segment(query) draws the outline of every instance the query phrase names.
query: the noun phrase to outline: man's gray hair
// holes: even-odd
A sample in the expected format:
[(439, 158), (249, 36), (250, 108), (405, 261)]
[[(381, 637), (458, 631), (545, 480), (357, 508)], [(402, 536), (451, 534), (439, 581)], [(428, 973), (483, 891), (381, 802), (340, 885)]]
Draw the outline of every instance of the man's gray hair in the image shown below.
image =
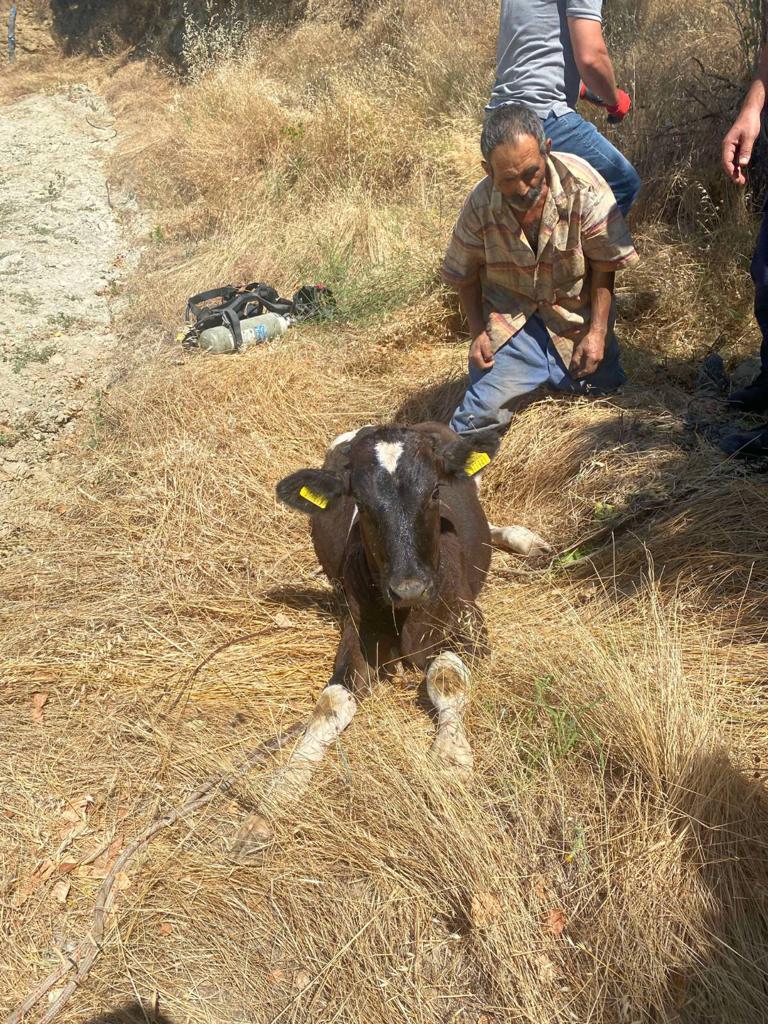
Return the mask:
[(535, 139), (542, 153), (546, 153), (546, 139), (541, 121), (536, 113), (528, 106), (518, 103), (510, 103), (490, 110), (487, 114), (483, 126), (480, 145), (483, 158), (487, 162), (495, 148), (502, 144), (512, 143), (522, 136), (530, 136)]

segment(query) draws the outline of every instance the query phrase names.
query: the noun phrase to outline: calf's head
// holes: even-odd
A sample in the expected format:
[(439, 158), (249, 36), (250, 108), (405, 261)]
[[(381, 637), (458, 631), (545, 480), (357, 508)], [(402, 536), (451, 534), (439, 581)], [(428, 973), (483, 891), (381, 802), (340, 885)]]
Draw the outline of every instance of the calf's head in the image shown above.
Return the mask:
[[(495, 432), (473, 433), (471, 441), (437, 427), (434, 431), (393, 427), (364, 428), (334, 451), (333, 468), (301, 470), (281, 480), (277, 487), (278, 498), (293, 508), (318, 516), (331, 514), (340, 499), (348, 495), (355, 500), (367, 562), (383, 599), (396, 607), (407, 607), (428, 601), (434, 594), (440, 555), (440, 486), (452, 479), (467, 479), (498, 449), (498, 438)], [(339, 528), (348, 529), (346, 520)]]

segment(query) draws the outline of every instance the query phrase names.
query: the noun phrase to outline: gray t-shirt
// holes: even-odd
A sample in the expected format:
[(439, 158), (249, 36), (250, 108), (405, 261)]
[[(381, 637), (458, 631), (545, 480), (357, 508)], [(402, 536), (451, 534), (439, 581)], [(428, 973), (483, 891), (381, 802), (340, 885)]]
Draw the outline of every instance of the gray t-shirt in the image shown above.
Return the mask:
[(542, 119), (553, 113), (560, 116), (575, 106), (578, 97), (580, 78), (573, 54), (567, 18), (581, 18), (601, 22), (602, 0), (501, 0), (500, 26), (497, 48), (497, 76), (487, 110), (512, 102), (522, 102), (532, 107)]

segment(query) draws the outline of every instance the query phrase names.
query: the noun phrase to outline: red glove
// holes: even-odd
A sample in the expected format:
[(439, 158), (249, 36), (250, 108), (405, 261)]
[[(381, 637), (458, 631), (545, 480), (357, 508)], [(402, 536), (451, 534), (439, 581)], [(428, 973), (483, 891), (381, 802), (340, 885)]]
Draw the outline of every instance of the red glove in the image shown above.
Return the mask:
[(618, 101), (616, 105), (606, 105), (606, 110), (609, 116), (616, 121), (622, 121), (631, 109), (631, 99), (628, 93), (620, 89), (617, 89)]

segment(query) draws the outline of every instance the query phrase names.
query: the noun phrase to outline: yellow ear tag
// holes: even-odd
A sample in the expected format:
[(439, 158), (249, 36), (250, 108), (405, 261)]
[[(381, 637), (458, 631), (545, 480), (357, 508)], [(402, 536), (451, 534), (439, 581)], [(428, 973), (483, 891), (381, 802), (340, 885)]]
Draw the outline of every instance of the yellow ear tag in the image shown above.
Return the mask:
[(300, 496), (311, 503), (322, 509), (325, 509), (329, 503), (328, 498), (310, 490), (307, 486), (302, 486), (299, 492)]
[(491, 459), (487, 453), (483, 452), (473, 452), (469, 454), (464, 466), (465, 472), (468, 476), (473, 476), (490, 463)]

